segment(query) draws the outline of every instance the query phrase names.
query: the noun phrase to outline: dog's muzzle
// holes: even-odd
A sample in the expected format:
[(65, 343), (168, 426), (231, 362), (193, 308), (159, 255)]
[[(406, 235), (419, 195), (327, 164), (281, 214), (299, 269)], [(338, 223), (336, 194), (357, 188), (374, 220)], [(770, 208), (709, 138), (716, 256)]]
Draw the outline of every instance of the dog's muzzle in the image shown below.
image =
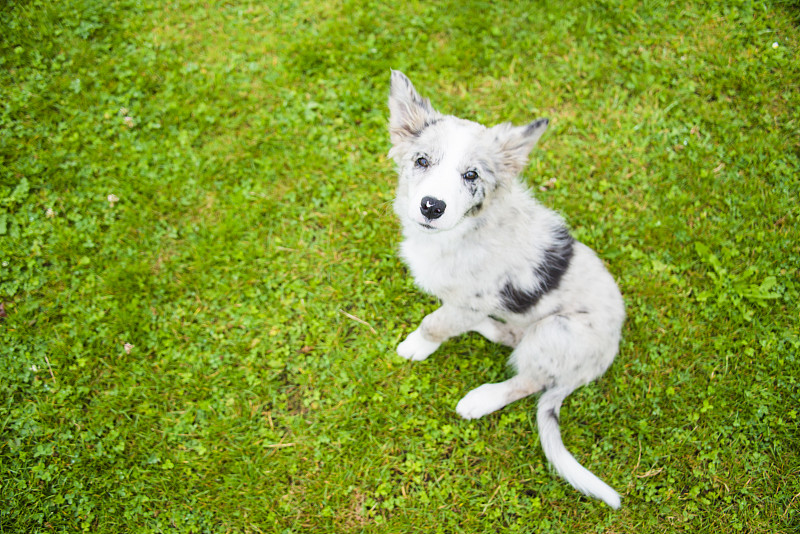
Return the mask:
[(426, 219), (430, 220), (437, 219), (443, 215), (446, 208), (446, 203), (443, 201), (429, 196), (422, 198), (420, 208), (421, 213)]

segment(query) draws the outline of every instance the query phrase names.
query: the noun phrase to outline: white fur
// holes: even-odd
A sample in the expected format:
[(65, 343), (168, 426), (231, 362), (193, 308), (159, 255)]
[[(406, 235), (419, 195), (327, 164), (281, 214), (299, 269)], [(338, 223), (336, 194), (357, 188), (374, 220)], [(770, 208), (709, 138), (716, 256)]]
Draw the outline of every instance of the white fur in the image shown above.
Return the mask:
[(438, 348), (441, 343), (429, 341), (423, 336), (422, 331), (418, 329), (413, 332), (402, 342), (398, 345), (397, 350), (399, 355), (409, 360), (416, 361), (420, 361), (424, 360)]
[[(394, 207), (404, 230), (400, 253), (420, 288), (440, 298), (443, 305), (431, 314), (397, 348), (398, 355), (411, 360), (424, 360), (449, 338), (471, 330), (514, 348), (509, 361), (517, 375), (501, 383), (485, 384), (469, 392), (455, 408), (464, 419), (480, 418), (528, 395), (542, 391), (537, 416), (541, 441), (546, 457), (571, 485), (617, 509), (620, 505), (619, 495), (576, 461), (562, 444), (557, 418), (562, 400), (575, 389), (602, 375), (616, 356), (625, 313), (623, 301), (615, 282), (592, 250), (568, 237), (563, 219), (534, 200), (517, 179), (530, 151), (546, 129), (546, 119), (519, 128), (506, 123), (492, 128), (437, 112), (402, 73), (393, 70), (390, 103), (391, 154), (398, 167), (399, 179)], [(432, 199), (445, 208), (435, 215), (428, 209)]]

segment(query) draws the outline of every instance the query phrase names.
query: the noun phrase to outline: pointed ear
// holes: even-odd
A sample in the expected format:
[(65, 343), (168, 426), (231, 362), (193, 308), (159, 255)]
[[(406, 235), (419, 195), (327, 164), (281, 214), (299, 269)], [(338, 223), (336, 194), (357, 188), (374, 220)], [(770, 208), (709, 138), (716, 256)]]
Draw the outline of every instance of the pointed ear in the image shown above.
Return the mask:
[(500, 124), (490, 129), (500, 154), (501, 169), (505, 172), (516, 175), (523, 169), (527, 162), (529, 153), (547, 128), (549, 120), (545, 118), (540, 118), (525, 126), (516, 127), (509, 123)]
[(391, 87), (389, 99), (390, 118), (389, 127), (391, 142), (396, 145), (416, 136), (427, 126), (436, 121), (441, 115), (434, 110), (427, 98), (422, 98), (409, 80), (401, 71), (391, 70)]

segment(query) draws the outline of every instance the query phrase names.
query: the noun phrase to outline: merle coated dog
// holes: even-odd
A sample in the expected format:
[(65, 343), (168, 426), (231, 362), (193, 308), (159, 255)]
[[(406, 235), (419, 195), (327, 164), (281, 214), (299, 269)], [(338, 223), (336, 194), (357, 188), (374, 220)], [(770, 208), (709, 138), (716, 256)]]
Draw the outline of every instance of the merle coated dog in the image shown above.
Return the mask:
[(425, 317), (419, 326), (396, 348), (399, 355), (410, 360), (424, 360), (447, 339), (471, 330), (513, 348), (509, 363), (517, 374), (504, 382), (484, 384), (468, 393), (456, 406), (456, 412), (466, 419), (480, 418), (526, 396), (542, 391), (536, 416), (544, 454), (559, 473), (577, 489), (618, 509), (620, 495), (581, 465), (563, 446), (557, 417), (563, 400), (575, 389), (602, 375), (612, 362), (618, 350), (625, 313), (623, 300), (614, 280), (594, 251), (572, 238), (562, 217), (538, 203), (517, 178), (529, 154), (547, 127), (548, 119), (539, 119), (520, 127), (507, 123), (490, 127), (437, 112), (428, 100), (420, 96), (404, 73), (392, 71), (389, 102), (391, 147), (390, 154), (397, 164), (399, 179), (394, 207), (403, 227), (401, 254), (419, 287), (441, 299), (441, 307)]

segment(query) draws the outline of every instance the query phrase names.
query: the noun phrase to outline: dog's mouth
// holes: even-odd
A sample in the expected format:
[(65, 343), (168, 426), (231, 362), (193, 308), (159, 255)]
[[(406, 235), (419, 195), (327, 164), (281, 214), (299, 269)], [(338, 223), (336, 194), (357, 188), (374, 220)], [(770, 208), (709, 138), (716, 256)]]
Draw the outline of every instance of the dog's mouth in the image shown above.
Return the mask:
[(434, 221), (427, 219), (413, 221), (417, 227), (421, 229), (427, 233), (437, 233), (447, 231), (453, 228), (450, 226), (443, 226), (436, 224), (440, 221)]

